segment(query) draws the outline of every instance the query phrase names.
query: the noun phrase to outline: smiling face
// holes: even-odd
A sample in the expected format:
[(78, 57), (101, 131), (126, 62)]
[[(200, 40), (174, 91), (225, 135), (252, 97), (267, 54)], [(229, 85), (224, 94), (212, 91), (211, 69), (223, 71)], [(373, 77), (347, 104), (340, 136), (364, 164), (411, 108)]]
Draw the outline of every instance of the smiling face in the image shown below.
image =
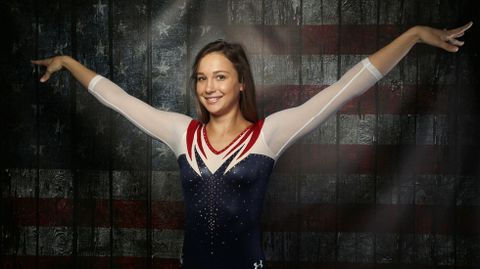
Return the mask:
[(206, 55), (200, 60), (196, 76), (196, 92), (198, 100), (209, 113), (214, 116), (221, 116), (235, 111), (240, 110), (239, 103), (240, 93), (243, 89), (243, 85), (239, 81), (238, 74), (232, 62), (225, 57), (222, 53), (217, 52), (213, 52)]

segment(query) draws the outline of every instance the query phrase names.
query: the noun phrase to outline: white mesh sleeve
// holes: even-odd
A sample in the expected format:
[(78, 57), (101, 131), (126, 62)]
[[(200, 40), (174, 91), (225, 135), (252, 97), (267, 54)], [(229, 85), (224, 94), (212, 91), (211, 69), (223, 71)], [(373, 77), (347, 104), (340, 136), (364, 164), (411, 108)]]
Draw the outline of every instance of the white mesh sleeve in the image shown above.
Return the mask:
[(161, 141), (168, 145), (174, 152), (178, 158), (180, 141), (189, 124), (192, 119), (185, 115), (173, 112), (161, 111), (130, 95), (110, 80), (97, 74), (90, 82), (87, 90), (102, 103), (120, 113), (136, 126), (152, 137)]
[(354, 97), (363, 93), (376, 83), (383, 76), (376, 67), (372, 65), (367, 57), (350, 69), (335, 83), (318, 93), (302, 105), (277, 112), (270, 115), (265, 119), (263, 130), (265, 141), (277, 159), (286, 148), (297, 140), (317, 127), (331, 115), (344, 105), (348, 101)]

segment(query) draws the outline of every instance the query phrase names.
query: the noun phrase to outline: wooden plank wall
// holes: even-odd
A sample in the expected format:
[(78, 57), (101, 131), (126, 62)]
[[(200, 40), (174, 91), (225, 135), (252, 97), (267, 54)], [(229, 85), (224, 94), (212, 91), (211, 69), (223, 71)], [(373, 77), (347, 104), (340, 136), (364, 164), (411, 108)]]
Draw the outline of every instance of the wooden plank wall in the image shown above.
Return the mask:
[(47, 84), (37, 83), (42, 71), (30, 65), (29, 60), (61, 54), (71, 55), (90, 68), (111, 79), (133, 96), (157, 108), (195, 116), (193, 94), (187, 87), (191, 63), (197, 51), (208, 42), (221, 38), (245, 44), (254, 72), (260, 113), (263, 118), (276, 111), (300, 104), (335, 81), (353, 65), (378, 49), (411, 26), (419, 24), (450, 28), (474, 19), (476, 25), (467, 33), (465, 49), (454, 55), (420, 44), (390, 73), (365, 94), (351, 101), (314, 131), (289, 148), (278, 162), (271, 178), (263, 213), (264, 247), (270, 268), (479, 268), (480, 262), (479, 96), (479, 10), (472, 1), (355, 0), (204, 0), (200, 1), (178, 0), (66, 0), (5, 0), (1, 5), (5, 41), (0, 75), (3, 88), (0, 103), (2, 115), (0, 206), (1, 208), (1, 268), (177, 268), (183, 239), (184, 205), (175, 156), (166, 145), (148, 136), (119, 114), (103, 106), (66, 72), (59, 73)]

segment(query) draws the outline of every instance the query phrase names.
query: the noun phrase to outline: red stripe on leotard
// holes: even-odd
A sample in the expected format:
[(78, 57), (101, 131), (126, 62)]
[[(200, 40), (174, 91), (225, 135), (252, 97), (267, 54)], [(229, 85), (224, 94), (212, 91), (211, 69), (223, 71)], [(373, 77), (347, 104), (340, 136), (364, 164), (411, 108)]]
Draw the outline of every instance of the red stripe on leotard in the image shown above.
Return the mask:
[[(207, 145), (211, 151), (217, 155), (220, 154), (226, 150), (240, 138), (246, 132), (255, 125), (253, 124), (252, 124), (247, 127), (230, 142), (227, 146), (222, 149), (218, 151), (211, 145), (208, 138), (208, 134), (206, 132), (206, 128), (207, 127), (203, 126), (203, 131), (204, 140), (206, 141)], [(238, 143), (235, 147), (235, 148), (238, 147), (239, 144)]]
[(247, 145), (243, 151), (239, 156), (237, 159), (242, 157), (254, 144), (259, 136), (263, 125), (264, 120), (263, 119), (258, 121), (257, 122), (252, 128), (251, 131), (253, 132), (252, 136)]
[[(202, 126), (199, 126), (197, 129), (197, 145), (198, 145), (201, 152), (206, 159), (207, 159), (207, 157), (203, 148), (203, 144), (201, 140), (201, 132)], [(204, 125), (203, 128), (205, 128)]]
[(187, 146), (187, 150), (190, 160), (192, 160), (192, 148), (194, 136), (195, 132), (199, 125), (202, 123), (196, 120), (192, 120), (189, 125), (187, 129), (187, 134), (186, 138)]
[(246, 133), (245, 134), (235, 147), (234, 147), (224, 156), (224, 160), (227, 157), (235, 150), (249, 137), (252, 132), (252, 128), (249, 128), (248, 132)]

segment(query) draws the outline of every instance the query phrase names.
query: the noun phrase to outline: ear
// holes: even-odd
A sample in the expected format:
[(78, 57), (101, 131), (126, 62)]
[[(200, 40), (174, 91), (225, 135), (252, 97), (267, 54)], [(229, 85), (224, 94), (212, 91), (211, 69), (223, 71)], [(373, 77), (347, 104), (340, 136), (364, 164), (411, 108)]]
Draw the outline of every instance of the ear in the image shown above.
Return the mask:
[(244, 91), (244, 84), (241, 84), (240, 87), (240, 91)]

